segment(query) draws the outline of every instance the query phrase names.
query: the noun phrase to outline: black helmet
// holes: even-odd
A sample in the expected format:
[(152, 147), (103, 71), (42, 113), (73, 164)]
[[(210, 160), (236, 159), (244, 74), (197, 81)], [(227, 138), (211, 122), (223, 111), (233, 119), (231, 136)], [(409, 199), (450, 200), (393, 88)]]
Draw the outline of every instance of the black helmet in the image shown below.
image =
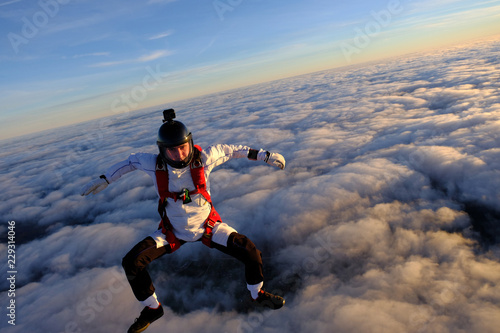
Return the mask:
[[(183, 168), (187, 166), (191, 163), (193, 156), (193, 144), (192, 135), (184, 124), (178, 121), (173, 120), (175, 113), (172, 118), (173, 110), (170, 109), (165, 111), (171, 111), (169, 118), (165, 117), (164, 124), (158, 129), (157, 143), (161, 157), (165, 163), (175, 168)], [(173, 156), (168, 149), (181, 146), (188, 143), (189, 151), (182, 156)]]

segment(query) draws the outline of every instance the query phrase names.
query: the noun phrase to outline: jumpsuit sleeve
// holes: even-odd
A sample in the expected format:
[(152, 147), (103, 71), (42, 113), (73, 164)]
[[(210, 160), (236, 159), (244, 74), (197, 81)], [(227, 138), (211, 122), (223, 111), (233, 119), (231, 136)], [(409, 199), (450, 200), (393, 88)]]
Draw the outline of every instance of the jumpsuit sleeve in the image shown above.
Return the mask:
[[(247, 146), (241, 145), (236, 145), (219, 144), (210, 146), (204, 150), (206, 159), (205, 163), (205, 167), (210, 171), (217, 166), (222, 164), (234, 158), (248, 158), (248, 155), (251, 148)], [(266, 156), (266, 151), (262, 149), (258, 151), (257, 160), (264, 160)]]
[(148, 173), (155, 171), (156, 156), (155, 154), (139, 153), (133, 153), (125, 160), (117, 163), (108, 168), (105, 174), (107, 180), (110, 183), (117, 181), (123, 175), (136, 170), (140, 170), (145, 171)]

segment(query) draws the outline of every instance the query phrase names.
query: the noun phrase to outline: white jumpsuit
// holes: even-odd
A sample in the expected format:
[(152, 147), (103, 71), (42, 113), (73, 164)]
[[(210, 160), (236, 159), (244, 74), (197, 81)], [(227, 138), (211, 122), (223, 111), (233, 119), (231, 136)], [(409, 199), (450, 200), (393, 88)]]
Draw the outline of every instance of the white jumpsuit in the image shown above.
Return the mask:
[[(210, 205), (201, 194), (196, 194), (191, 197), (192, 202), (184, 205), (181, 199), (176, 201), (168, 197), (167, 215), (172, 225), (175, 236), (179, 239), (188, 242), (198, 241), (204, 233), (204, 223), (208, 216), (211, 209)], [(108, 169), (105, 175), (109, 183), (115, 182), (123, 175), (135, 170), (141, 170), (147, 173), (153, 181), (158, 195), (158, 186), (155, 173), (157, 154), (145, 153), (136, 153), (130, 155), (128, 159), (115, 164)], [(203, 163), (208, 192), (210, 193), (209, 173), (217, 166), (233, 158), (247, 158), (250, 148), (246, 146), (236, 145), (217, 144), (204, 149), (201, 154), (201, 159)], [(169, 191), (178, 193), (185, 189), (194, 190), (195, 188), (191, 175), (189, 166), (179, 170), (168, 165)], [(213, 230), (212, 242), (225, 246), (229, 235), (236, 230), (224, 223), (217, 223)], [(149, 235), (157, 242), (157, 247), (164, 246), (167, 242), (160, 229)], [(262, 149), (258, 155), (258, 160), (264, 160), (266, 152)]]

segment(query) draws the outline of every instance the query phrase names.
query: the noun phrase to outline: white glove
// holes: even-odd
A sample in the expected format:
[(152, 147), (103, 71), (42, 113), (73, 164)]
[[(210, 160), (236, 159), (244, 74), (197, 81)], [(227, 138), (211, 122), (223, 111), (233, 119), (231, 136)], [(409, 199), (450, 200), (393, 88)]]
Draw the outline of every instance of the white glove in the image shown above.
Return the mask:
[(96, 194), (105, 189), (108, 185), (109, 184), (105, 177), (103, 179), (102, 175), (101, 178), (96, 179), (88, 183), (82, 187), (80, 192), (82, 196), (85, 196), (91, 193)]
[(273, 153), (267, 152), (267, 154), (264, 160), (267, 164), (283, 169), (285, 168), (285, 160), (283, 156), (281, 154), (277, 153)]

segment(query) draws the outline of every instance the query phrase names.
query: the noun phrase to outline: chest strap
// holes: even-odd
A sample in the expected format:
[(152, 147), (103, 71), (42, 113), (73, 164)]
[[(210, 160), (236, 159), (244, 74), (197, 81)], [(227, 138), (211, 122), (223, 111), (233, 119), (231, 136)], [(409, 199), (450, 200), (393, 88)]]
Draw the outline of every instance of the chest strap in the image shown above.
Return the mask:
[(170, 192), (169, 189), (168, 169), (159, 156), (157, 158), (155, 174), (157, 182), (158, 190), (160, 197), (158, 205), (158, 212), (161, 218), (159, 229), (161, 228), (173, 252), (182, 246), (183, 242), (176, 237), (173, 232), (173, 227), (166, 213), (167, 203), (168, 198), (172, 198), (175, 202), (180, 199), (186, 202), (186, 196), (190, 197), (191, 195), (200, 194), (204, 197), (211, 206), (211, 210), (208, 217), (204, 223), (204, 233), (201, 240), (204, 245), (211, 247), (211, 242), (213, 234), (213, 229), (217, 222), (221, 222), (220, 216), (214, 208), (210, 195), (207, 190), (203, 164), (201, 161), (201, 148), (195, 145), (195, 152), (193, 160), (190, 166), (190, 171), (195, 189), (190, 191), (185, 191), (180, 193)]

